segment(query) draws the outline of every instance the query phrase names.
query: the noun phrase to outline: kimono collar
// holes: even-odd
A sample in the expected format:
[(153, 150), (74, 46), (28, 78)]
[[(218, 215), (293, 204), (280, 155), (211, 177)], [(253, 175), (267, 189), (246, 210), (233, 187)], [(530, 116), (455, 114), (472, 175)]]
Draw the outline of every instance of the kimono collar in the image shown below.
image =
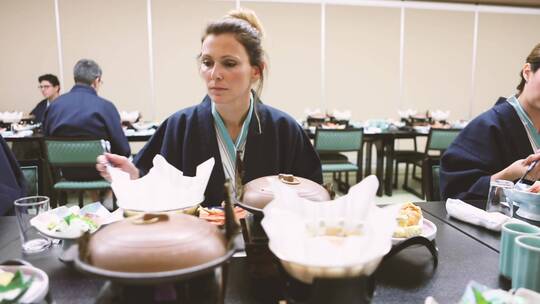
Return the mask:
[(254, 110), (254, 106), (253, 95), (250, 94), (250, 104), (248, 112), (246, 117), (244, 121), (240, 132), (235, 142), (233, 142), (223, 121), (222, 118), (217, 110), (214, 102), (212, 100), (212, 114), (216, 127), (216, 132), (219, 132), (219, 137), (223, 142), (225, 146), (230, 159), (234, 163), (236, 156), (237, 151), (243, 151), (243, 148), (245, 145), (250, 124)]
[(97, 96), (97, 94), (96, 90), (92, 87), (87, 85), (81, 84), (76, 84), (72, 87), (71, 92), (83, 92), (95, 95)]
[(515, 96), (510, 96), (507, 100), (510, 105), (514, 108), (524, 126), (530, 142), (533, 149), (533, 151), (537, 151), (540, 147), (540, 135), (534, 125), (532, 121), (518, 100)]

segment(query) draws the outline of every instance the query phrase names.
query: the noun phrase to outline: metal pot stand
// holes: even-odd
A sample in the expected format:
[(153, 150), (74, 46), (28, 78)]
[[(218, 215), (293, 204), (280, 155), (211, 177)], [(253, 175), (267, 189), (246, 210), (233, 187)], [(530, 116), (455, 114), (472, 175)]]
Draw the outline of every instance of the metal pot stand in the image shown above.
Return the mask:
[(438, 265), (438, 249), (435, 240), (430, 240), (423, 236), (416, 236), (407, 239), (400, 243), (393, 246), (391, 250), (384, 257), (382, 263), (389, 259), (403, 250), (410, 247), (415, 246), (422, 246), (427, 248), (431, 254), (433, 258), (433, 264), (435, 269)]

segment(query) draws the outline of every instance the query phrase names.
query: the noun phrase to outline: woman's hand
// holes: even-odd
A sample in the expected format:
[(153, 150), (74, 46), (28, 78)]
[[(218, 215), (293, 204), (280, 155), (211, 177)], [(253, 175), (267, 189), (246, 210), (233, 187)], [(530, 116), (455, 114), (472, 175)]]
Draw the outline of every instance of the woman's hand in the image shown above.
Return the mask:
[[(530, 164), (535, 161), (540, 161), (540, 152), (529, 155), (527, 158), (518, 160), (513, 163), (506, 168), (499, 172), (491, 176), (491, 180), (503, 179), (504, 180), (514, 181), (521, 178), (526, 172)], [(540, 177), (540, 164), (536, 165), (526, 177), (527, 180), (537, 181)]]
[(139, 171), (132, 162), (127, 159), (126, 157), (119, 155), (109, 153), (105, 153), (97, 157), (96, 164), (96, 169), (100, 174), (103, 178), (110, 182), (111, 178), (106, 167), (106, 164), (109, 163), (114, 167), (118, 168), (125, 172), (129, 174), (131, 179), (135, 179), (139, 178)]
[(537, 181), (528, 189), (526, 190), (530, 192), (536, 193), (540, 192), (540, 182), (538, 181)]

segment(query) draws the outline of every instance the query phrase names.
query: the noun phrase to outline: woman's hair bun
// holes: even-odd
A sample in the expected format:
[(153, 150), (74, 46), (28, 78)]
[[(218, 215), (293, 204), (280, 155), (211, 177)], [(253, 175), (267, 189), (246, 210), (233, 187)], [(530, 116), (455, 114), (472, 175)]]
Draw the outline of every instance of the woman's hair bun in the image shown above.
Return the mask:
[(244, 21), (248, 23), (253, 28), (258, 31), (260, 37), (264, 36), (263, 35), (263, 28), (261, 23), (256, 15), (254, 11), (250, 10), (251, 9), (239, 8), (241, 9), (237, 9), (229, 11), (226, 17), (231, 18), (239, 19)]

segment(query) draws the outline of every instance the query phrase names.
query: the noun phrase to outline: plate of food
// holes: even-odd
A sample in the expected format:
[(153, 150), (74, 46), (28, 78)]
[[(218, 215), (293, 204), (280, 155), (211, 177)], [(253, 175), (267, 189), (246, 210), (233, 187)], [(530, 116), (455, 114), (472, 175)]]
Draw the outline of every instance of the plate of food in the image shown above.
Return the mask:
[(47, 274), (43, 271), (35, 267), (24, 265), (0, 265), (0, 303), (37, 303), (43, 301), (48, 291), (49, 281)]
[[(223, 226), (225, 223), (225, 213), (223, 207), (215, 207), (211, 208), (199, 207), (198, 212), (199, 210), (199, 218), (203, 219), (215, 225), (219, 226)], [(247, 213), (244, 209), (237, 206), (234, 207), (234, 212), (237, 219), (238, 220), (246, 217)]]
[(417, 236), (423, 236), (431, 241), (435, 239), (437, 228), (435, 224), (423, 217), (421, 208), (412, 203), (405, 203), (400, 209), (396, 220), (397, 220), (398, 225), (393, 235), (392, 240), (393, 245), (399, 244), (409, 238)]
[(57, 239), (72, 240), (79, 238), (84, 233), (88, 231), (92, 233), (103, 225), (122, 219), (123, 215), (120, 209), (111, 213), (100, 203), (95, 203), (84, 206), (81, 210), (78, 206), (67, 207), (63, 206), (48, 211), (33, 218), (30, 223), (42, 234), (48, 237)]

